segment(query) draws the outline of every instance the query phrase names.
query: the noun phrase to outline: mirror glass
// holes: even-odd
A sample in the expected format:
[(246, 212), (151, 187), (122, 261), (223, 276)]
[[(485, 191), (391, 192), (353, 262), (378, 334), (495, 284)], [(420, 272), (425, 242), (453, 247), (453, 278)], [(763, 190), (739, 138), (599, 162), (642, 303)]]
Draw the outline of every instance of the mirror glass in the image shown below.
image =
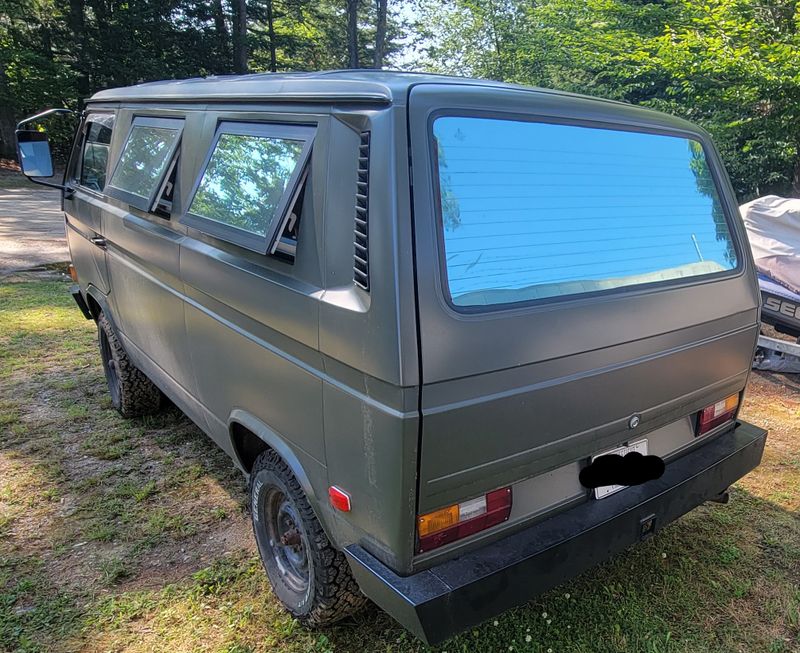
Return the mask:
[(18, 130), (17, 135), (19, 161), (23, 174), (30, 177), (52, 177), (54, 173), (50, 148), (46, 133), (32, 130)]

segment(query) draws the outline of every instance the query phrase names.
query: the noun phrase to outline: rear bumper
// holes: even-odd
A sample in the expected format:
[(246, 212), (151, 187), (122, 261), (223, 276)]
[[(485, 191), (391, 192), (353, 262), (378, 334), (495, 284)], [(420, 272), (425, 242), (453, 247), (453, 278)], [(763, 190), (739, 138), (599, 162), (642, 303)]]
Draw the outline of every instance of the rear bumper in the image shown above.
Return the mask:
[(592, 500), (479, 549), (408, 577), (400, 577), (357, 544), (346, 547), (345, 552), (358, 584), (366, 595), (418, 637), (429, 643), (437, 643), (492, 616), (518, 605), (603, 561), (644, 537), (642, 529), (654, 519), (655, 531), (720, 493), (759, 464), (763, 453), (767, 431), (739, 421), (735, 429), (670, 463), (661, 479), (632, 487), (600, 501)]

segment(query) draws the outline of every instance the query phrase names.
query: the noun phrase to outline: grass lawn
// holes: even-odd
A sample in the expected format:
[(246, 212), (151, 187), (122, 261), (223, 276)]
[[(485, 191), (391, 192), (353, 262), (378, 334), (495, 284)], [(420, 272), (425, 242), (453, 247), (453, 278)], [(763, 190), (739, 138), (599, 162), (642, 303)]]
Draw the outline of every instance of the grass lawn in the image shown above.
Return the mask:
[[(311, 651), (403, 653), (429, 650), (373, 606), (340, 627), (309, 633), (282, 612), (272, 595), (256, 554), (245, 506), (245, 484), (226, 456), (175, 408), (149, 419), (124, 421), (111, 408), (99, 362), (94, 325), (84, 320), (60, 281), (10, 281), (0, 284), (0, 651), (126, 651), (184, 651), (304, 653)], [(753, 375), (743, 417), (771, 429), (764, 464), (735, 487), (731, 504), (703, 506), (649, 540), (600, 567), (433, 650), (454, 652), (584, 652), (639, 651), (800, 652), (800, 382), (780, 375)]]

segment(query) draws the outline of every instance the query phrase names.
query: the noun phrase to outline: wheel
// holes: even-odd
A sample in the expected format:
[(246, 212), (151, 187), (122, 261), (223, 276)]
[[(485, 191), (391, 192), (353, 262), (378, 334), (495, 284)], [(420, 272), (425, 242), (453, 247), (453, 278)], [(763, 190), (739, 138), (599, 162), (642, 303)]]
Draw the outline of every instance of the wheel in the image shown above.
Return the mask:
[(276, 596), (293, 616), (308, 626), (315, 627), (328, 625), (354, 613), (366, 603), (366, 599), (357, 586), (344, 555), (332, 546), (312, 510), (302, 489), (286, 463), (273, 451), (267, 450), (258, 457), (252, 469), (250, 481), (250, 502), (254, 533), (262, 562)]
[(155, 413), (160, 408), (162, 400), (161, 392), (144, 373), (134, 366), (129, 359), (105, 314), (101, 312), (97, 321), (100, 351), (104, 371), (113, 405), (122, 416), (127, 418)]

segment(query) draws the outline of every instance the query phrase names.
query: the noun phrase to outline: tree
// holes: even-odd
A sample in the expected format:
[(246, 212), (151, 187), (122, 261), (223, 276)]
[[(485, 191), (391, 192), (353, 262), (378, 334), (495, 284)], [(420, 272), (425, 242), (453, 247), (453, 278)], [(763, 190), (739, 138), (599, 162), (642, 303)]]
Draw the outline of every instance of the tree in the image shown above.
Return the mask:
[(14, 112), (14, 99), (9, 86), (6, 70), (3, 65), (0, 69), (0, 157), (14, 158), (16, 154), (15, 151), (15, 126), (16, 122)]
[(248, 71), (247, 23), (247, 7), (246, 0), (233, 0), (233, 13), (234, 17), (233, 38), (233, 63), (234, 71), (241, 74)]
[(75, 86), (77, 91), (76, 104), (80, 104), (90, 93), (90, 84), (87, 59), (86, 61), (88, 39), (85, 27), (85, 0), (69, 0), (68, 26), (75, 40), (74, 47), (74, 59), (72, 66), (76, 74), (76, 82)]
[(641, 104), (686, 117), (711, 131), (725, 161), (736, 190), (742, 200), (769, 192), (800, 195), (800, 75), (796, 72), (800, 54), (800, 12), (794, 4), (780, 0), (708, 0), (700, 4), (691, 0), (663, 0), (654, 3), (637, 0), (589, 0), (579, 3), (568, 0), (450, 0), (444, 3), (423, 0), (420, 23), (436, 26), (436, 30), (419, 30), (428, 45), (420, 64), (436, 71), (473, 75), (591, 94)]
[(277, 71), (277, 52), (276, 35), (274, 23), (274, 4), (273, 0), (267, 0), (267, 18), (270, 61), (270, 71), (275, 72)]
[(359, 4), (358, 0), (346, 0), (347, 14), (347, 38), (348, 68), (359, 68), (358, 33), (358, 14)]
[[(0, 157), (15, 157), (14, 126), (20, 118), (45, 108), (63, 106), (80, 110), (83, 100), (99, 89), (158, 79), (182, 78), (234, 72), (331, 69), (389, 60), (397, 51), (398, 21), (389, 13), (379, 20), (379, 2), (325, 0), (0, 0)], [(59, 152), (68, 151), (72, 135), (68, 126), (50, 135)]]
[(225, 13), (223, 6), (222, 0), (214, 0), (211, 4), (218, 52), (223, 61), (229, 61), (231, 56), (230, 42)]
[(376, 6), (376, 30), (374, 60), (374, 68), (379, 69), (383, 67), (383, 61), (385, 53), (385, 47), (387, 23), (388, 0), (375, 0)]

